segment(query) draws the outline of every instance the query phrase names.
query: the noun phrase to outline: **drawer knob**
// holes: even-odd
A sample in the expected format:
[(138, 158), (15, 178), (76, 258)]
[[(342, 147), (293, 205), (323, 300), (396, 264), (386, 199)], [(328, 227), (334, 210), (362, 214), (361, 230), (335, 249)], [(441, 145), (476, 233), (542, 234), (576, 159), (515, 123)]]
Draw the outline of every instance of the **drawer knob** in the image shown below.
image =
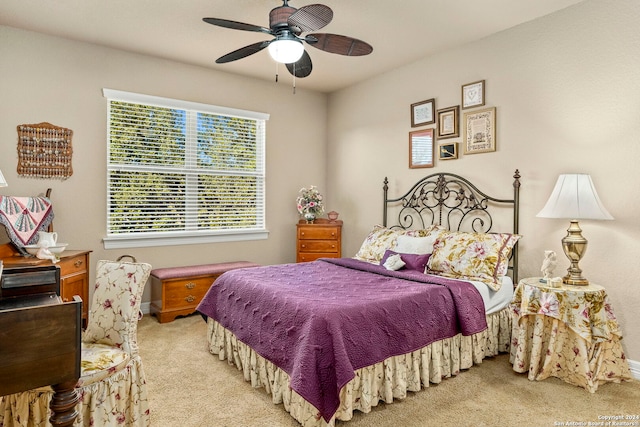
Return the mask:
[(78, 268), (83, 265), (83, 261), (81, 260), (76, 260), (78, 261), (75, 261), (74, 265), (77, 269)]
[(306, 234), (303, 232), (301, 232), (301, 236), (304, 236)]
[(336, 233), (335, 235), (335, 232), (332, 232), (331, 235), (333, 237), (335, 237)]
[(306, 245), (304, 244), (301, 245), (302, 248), (306, 248)]
[(196, 287), (195, 283), (191, 282), (190, 282), (185, 285), (185, 287), (188, 289), (192, 289)]
[(186, 302), (191, 303), (197, 299), (194, 296), (190, 295), (185, 298), (185, 300)]

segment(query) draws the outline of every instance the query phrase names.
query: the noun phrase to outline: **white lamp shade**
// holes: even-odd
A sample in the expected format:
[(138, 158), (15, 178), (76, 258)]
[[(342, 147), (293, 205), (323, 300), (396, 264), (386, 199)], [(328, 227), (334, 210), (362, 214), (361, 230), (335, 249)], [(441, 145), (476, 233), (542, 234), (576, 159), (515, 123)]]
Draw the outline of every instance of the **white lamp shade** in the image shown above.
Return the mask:
[(0, 169), (0, 187), (4, 187), (8, 186), (8, 184), (5, 179)]
[(300, 41), (293, 39), (277, 39), (269, 44), (268, 51), (273, 59), (278, 62), (288, 64), (297, 62), (301, 57), (304, 51), (304, 47)]
[(561, 174), (558, 179), (552, 193), (543, 209), (537, 215), (537, 217), (551, 218), (584, 219), (607, 220), (612, 220), (613, 218), (603, 205), (599, 198), (596, 190), (589, 174)]

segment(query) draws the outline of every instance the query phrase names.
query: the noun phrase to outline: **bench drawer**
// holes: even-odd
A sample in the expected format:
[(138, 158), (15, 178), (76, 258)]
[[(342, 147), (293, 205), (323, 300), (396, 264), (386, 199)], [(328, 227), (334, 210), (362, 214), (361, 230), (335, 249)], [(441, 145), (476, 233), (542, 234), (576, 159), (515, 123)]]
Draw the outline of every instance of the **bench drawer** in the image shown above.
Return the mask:
[(171, 281), (164, 284), (164, 292), (165, 308), (170, 309), (184, 308), (191, 307), (195, 308), (199, 303), (215, 280), (219, 275), (197, 278), (188, 278), (175, 281)]

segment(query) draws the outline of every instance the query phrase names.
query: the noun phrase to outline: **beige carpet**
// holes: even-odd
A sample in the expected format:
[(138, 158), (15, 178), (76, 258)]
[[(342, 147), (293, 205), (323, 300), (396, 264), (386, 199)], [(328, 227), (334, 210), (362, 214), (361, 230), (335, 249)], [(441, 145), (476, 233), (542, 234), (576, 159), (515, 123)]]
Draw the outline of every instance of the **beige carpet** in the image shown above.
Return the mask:
[[(634, 381), (621, 384), (604, 384), (594, 395), (553, 378), (540, 382), (529, 382), (524, 374), (518, 374), (512, 371), (507, 354), (488, 359), (455, 377), (416, 393), (411, 393), (407, 399), (388, 404), (381, 404), (368, 414), (357, 413), (352, 421), (336, 423), (343, 427), (386, 426), (402, 427), (443, 426), (535, 426), (588, 425), (602, 421), (599, 417), (621, 415), (640, 415), (640, 381)], [(258, 427), (300, 426), (280, 405), (274, 405), (263, 389), (254, 389), (244, 380), (240, 371), (207, 352), (206, 345), (206, 324), (198, 314), (160, 325), (154, 317), (147, 315), (139, 323), (139, 343), (149, 389), (151, 417), (154, 426)]]

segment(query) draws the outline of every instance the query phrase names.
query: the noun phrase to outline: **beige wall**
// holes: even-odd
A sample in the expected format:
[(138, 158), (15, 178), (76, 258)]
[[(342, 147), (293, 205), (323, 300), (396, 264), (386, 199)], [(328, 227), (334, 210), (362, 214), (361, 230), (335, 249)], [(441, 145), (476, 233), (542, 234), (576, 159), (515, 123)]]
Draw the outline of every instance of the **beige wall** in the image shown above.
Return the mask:
[[(328, 187), (329, 199), (344, 220), (343, 254), (350, 256), (356, 252), (372, 224), (381, 223), (382, 183), (384, 176), (389, 176), (391, 194), (398, 196), (420, 177), (431, 172), (448, 171), (471, 177), (487, 192), (510, 197), (513, 171), (518, 167), (522, 175), (521, 200), (521, 277), (538, 275), (545, 248), (555, 250), (559, 255), (558, 276), (568, 265), (560, 245), (569, 221), (537, 218), (536, 213), (544, 206), (559, 173), (590, 173), (603, 202), (614, 217), (614, 221), (580, 221), (590, 245), (581, 265), (587, 278), (606, 287), (625, 337), (623, 344), (629, 358), (640, 361), (640, 328), (637, 321), (637, 312), (640, 305), (640, 229), (637, 218), (640, 207), (640, 169), (637, 164), (640, 157), (640, 33), (636, 27), (640, 16), (640, 3), (635, 0), (597, 1), (586, 2), (465, 46), (433, 56), (331, 95), (329, 99), (329, 130)], [(410, 129), (409, 105), (435, 96), (437, 109), (460, 104), (461, 84), (486, 79), (486, 104), (497, 108), (497, 152), (477, 154), (437, 163), (434, 169), (409, 170), (408, 165), (408, 133)]]
[[(0, 26), (0, 167), (10, 186), (0, 189), (2, 195), (36, 195), (51, 187), (55, 216), (54, 225), (61, 241), (68, 242), (71, 248), (92, 250), (92, 265), (99, 259), (113, 259), (126, 252), (157, 267), (240, 260), (269, 264), (295, 261), (295, 223), (298, 219), (295, 203), (298, 189), (311, 184), (325, 187), (326, 159), (326, 95), (307, 91), (299, 84), (294, 96), (290, 79), (281, 78), (279, 83), (249, 79), (201, 68)], [(267, 227), (270, 232), (269, 239), (251, 242), (174, 246), (138, 249), (104, 250), (101, 241), (105, 234), (106, 202), (106, 101), (101, 92), (103, 87), (269, 113), (271, 118), (267, 123)], [(16, 172), (17, 124), (47, 122), (73, 129), (73, 176), (65, 181), (18, 178)], [(147, 287), (144, 299), (149, 302), (150, 293)]]

